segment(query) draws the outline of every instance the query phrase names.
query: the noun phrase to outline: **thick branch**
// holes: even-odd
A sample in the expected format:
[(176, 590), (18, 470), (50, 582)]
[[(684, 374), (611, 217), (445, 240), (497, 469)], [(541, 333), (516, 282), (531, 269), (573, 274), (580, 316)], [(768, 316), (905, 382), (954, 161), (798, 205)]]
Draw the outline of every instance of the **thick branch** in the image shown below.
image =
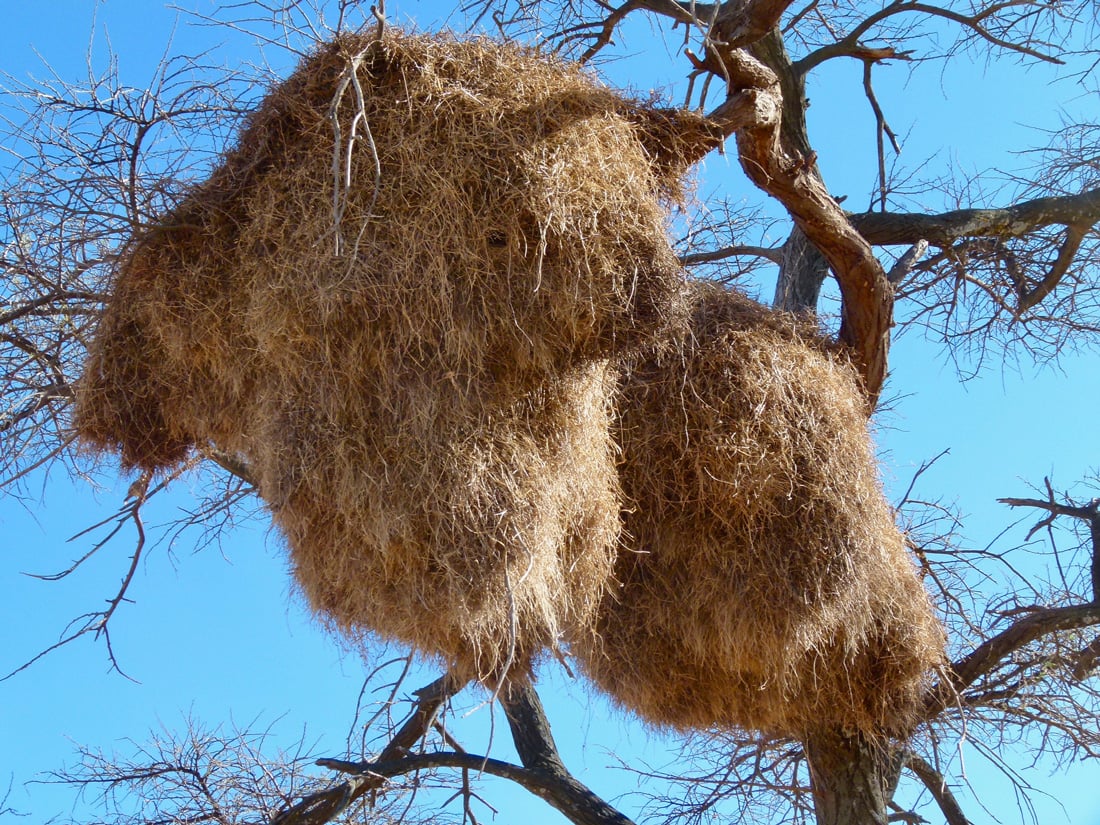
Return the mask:
[(679, 22), (692, 23), (705, 26), (714, 21), (714, 27), (710, 35), (728, 47), (739, 47), (755, 41), (766, 34), (777, 25), (783, 13), (792, 4), (794, 0), (727, 0), (721, 3), (694, 3), (689, 0), (628, 0), (627, 6), (669, 17)]
[(924, 759), (915, 753), (909, 752), (906, 757), (904, 765), (910, 771), (922, 782), (932, 795), (943, 813), (948, 825), (971, 825), (970, 821), (965, 815), (955, 796), (947, 784), (943, 775)]
[(809, 768), (817, 825), (888, 825), (887, 804), (895, 790), (900, 764), (881, 744), (871, 742), (861, 735), (848, 736), (835, 730), (810, 736), (804, 743)]
[(956, 210), (939, 214), (874, 212), (849, 215), (849, 220), (869, 243), (875, 245), (912, 245), (923, 239), (943, 248), (964, 237), (1019, 237), (1038, 228), (1053, 225), (1076, 226), (1092, 226), (1100, 221), (1100, 189), (1092, 189), (1077, 195), (1038, 198), (1002, 208), (979, 208)]
[(1083, 506), (1062, 504), (1052, 501), (1039, 499), (1006, 497), (996, 500), (1000, 503), (1013, 507), (1025, 506), (1044, 510), (1054, 515), (1072, 517), (1092, 523), (1100, 517), (1100, 499), (1095, 499), (1087, 505)]
[(1055, 289), (1069, 269), (1087, 233), (1085, 228), (1078, 226), (1069, 226), (1066, 232), (1066, 237), (1055, 260), (1046, 276), (1032, 289), (1021, 292), (1018, 297), (1017, 313), (1022, 313), (1037, 305)]
[(810, 242), (800, 227), (794, 226), (783, 248), (780, 275), (777, 281), (773, 304), (777, 309), (797, 313), (816, 311), (821, 288), (829, 272), (828, 263), (814, 244)]
[[(851, 225), (836, 200), (832, 198), (818, 174), (812, 152), (803, 156), (794, 147), (801, 130), (792, 130), (785, 138), (782, 129), (784, 107), (800, 112), (802, 103), (796, 86), (785, 100), (779, 74), (743, 51), (712, 48), (703, 59), (693, 58), (697, 70), (715, 73), (729, 80), (730, 97), (707, 117), (705, 128), (696, 127), (693, 136), (681, 135), (693, 150), (687, 160), (699, 159), (729, 136), (736, 134), (740, 162), (749, 179), (784, 206), (809, 241), (820, 251), (837, 277), (843, 298), (840, 340), (849, 347), (862, 376), (869, 409), (873, 409), (885, 378), (893, 304), (893, 289), (867, 241)], [(754, 47), (775, 49), (783, 47), (777, 31)]]
[(745, 46), (760, 40), (777, 26), (783, 13), (792, 4), (794, 0), (728, 0), (722, 4), (716, 21), (714, 36), (728, 48)]
[(537, 693), (531, 683), (510, 686), (502, 695), (501, 701), (506, 713), (516, 749), (531, 781), (516, 780), (564, 814), (575, 825), (634, 825), (630, 820), (573, 777), (563, 764), (552, 736), (549, 723)]
[[(874, 406), (885, 378), (890, 328), (892, 322), (893, 292), (881, 265), (866, 242), (847, 220), (846, 215), (810, 166), (813, 159), (793, 158), (780, 145), (780, 94), (775, 74), (741, 51), (728, 56), (729, 73), (734, 94), (731, 100), (743, 100), (756, 114), (756, 123), (737, 131), (737, 143), (742, 168), (757, 186), (780, 201), (806, 236), (818, 249), (829, 263), (841, 288), (843, 304), (840, 340), (850, 347), (862, 377), (870, 408)], [(758, 82), (762, 70), (770, 76), (771, 82), (763, 85)]]
[(258, 479), (252, 467), (238, 455), (228, 453), (211, 447), (206, 453), (206, 457), (237, 478), (255, 489), (259, 489)]
[(955, 703), (956, 696), (979, 679), (993, 670), (1015, 652), (1043, 636), (1056, 632), (1083, 628), (1100, 624), (1100, 605), (1075, 605), (1073, 606), (1040, 610), (1015, 622), (1011, 626), (982, 644), (969, 654), (953, 664), (947, 677), (930, 695), (926, 708), (928, 715), (932, 716)]

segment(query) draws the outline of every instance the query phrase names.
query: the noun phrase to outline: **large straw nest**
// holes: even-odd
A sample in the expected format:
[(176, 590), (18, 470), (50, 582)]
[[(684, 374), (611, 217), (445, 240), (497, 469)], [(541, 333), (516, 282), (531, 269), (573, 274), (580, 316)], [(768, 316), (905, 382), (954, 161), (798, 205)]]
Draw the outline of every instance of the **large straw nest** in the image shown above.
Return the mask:
[(612, 570), (612, 551), (619, 533), (619, 494), (610, 431), (608, 400), (612, 382), (601, 363), (552, 384), (480, 423), (448, 434), (444, 451), (438, 445), (410, 442), (377, 451), (373, 445), (335, 438), (325, 447), (323, 438), (309, 440), (321, 449), (275, 516), (292, 546), (296, 576), (312, 604), (344, 634), (354, 638), (369, 629), (464, 665), (468, 676), (494, 678), (514, 667), (523, 671), (541, 649), (555, 646), (565, 627), (590, 626)]
[(79, 389), (75, 427), (87, 445), (120, 451), (125, 465), (157, 470), (180, 462), (193, 447), (216, 448), (247, 460), (287, 537), (298, 582), (319, 612), (346, 633), (381, 633), (458, 664), (474, 675), (489, 676), (553, 643), (563, 623), (582, 624), (607, 581), (618, 523), (617, 492), (606, 414), (611, 391), (605, 360), (652, 344), (677, 317), (683, 278), (666, 238), (662, 200), (673, 195), (681, 167), (652, 148), (669, 121), (615, 95), (573, 66), (489, 40), (407, 35), (391, 30), (383, 36), (344, 36), (324, 46), (264, 100), (221, 165), (157, 226), (137, 239), (119, 274)]
[(942, 656), (943, 636), (879, 486), (861, 395), (853, 370), (813, 334), (792, 319), (717, 286), (700, 284), (690, 335), (680, 352), (643, 361), (625, 381), (619, 401), (620, 477), (629, 507), (624, 518), (625, 545), (615, 568), (620, 585), (601, 607), (596, 633), (579, 636), (573, 649), (597, 685), (652, 724), (685, 729), (735, 726), (795, 737), (824, 728), (857, 729), (876, 735), (904, 730), (910, 724), (926, 680)]

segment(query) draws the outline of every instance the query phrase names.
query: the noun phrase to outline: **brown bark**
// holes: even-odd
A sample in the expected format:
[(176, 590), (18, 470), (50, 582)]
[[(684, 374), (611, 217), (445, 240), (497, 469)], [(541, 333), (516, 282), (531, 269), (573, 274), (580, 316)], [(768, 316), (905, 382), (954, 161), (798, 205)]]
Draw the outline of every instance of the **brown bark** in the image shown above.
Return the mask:
[[(753, 45), (753, 50), (781, 68), (778, 73), (744, 50), (716, 47), (701, 59), (694, 58), (697, 70), (715, 73), (728, 80), (730, 94), (726, 101), (708, 115), (705, 127), (694, 125), (680, 137), (693, 145), (687, 159), (700, 158), (734, 134), (741, 165), (751, 182), (783, 204), (798, 228), (823, 256), (838, 279), (843, 301), (840, 340), (849, 347), (863, 381), (869, 410), (873, 410), (885, 379), (893, 305), (893, 290), (869, 243), (856, 231), (821, 179), (802, 124), (803, 96), (799, 79), (792, 74), (779, 32), (773, 30), (765, 39)], [(783, 131), (783, 114), (795, 120), (794, 128)], [(819, 268), (811, 271), (814, 278), (821, 273)], [(780, 75), (789, 75), (785, 83)]]
[[(885, 379), (893, 303), (893, 291), (880, 264), (866, 240), (852, 227), (845, 214), (812, 167), (812, 159), (791, 157), (781, 146), (779, 132), (780, 117), (778, 80), (774, 73), (742, 52), (729, 60), (732, 85), (737, 91), (734, 96), (753, 106), (759, 117), (754, 125), (738, 130), (736, 138), (742, 169), (756, 185), (780, 201), (791, 215), (797, 226), (825, 257), (837, 278), (843, 298), (840, 340), (850, 348), (863, 380), (869, 409), (873, 409)], [(766, 72), (771, 82), (759, 83), (761, 71)]]

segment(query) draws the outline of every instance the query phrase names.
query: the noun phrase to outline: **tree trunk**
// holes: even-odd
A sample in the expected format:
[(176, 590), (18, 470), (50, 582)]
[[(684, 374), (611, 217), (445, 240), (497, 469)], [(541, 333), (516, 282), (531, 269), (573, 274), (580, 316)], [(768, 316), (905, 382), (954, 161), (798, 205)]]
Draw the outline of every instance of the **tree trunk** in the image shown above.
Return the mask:
[(775, 309), (798, 313), (816, 312), (820, 290), (829, 272), (828, 262), (800, 228), (795, 225), (783, 248), (783, 255), (774, 300)]
[(899, 760), (884, 745), (871, 743), (861, 735), (850, 737), (836, 731), (812, 736), (805, 743), (810, 770), (817, 825), (888, 825), (887, 806), (893, 795), (900, 772)]

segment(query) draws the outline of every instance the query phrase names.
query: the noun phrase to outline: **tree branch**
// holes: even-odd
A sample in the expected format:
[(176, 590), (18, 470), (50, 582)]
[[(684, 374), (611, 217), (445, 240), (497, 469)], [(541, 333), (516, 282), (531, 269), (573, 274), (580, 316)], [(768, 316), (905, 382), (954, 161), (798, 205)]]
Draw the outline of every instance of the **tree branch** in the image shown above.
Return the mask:
[(681, 265), (687, 267), (716, 262), (733, 257), (762, 257), (778, 265), (783, 261), (783, 247), (776, 248), (745, 245), (732, 245), (713, 250), (683, 255), (678, 259)]
[(351, 775), (351, 780), (305, 798), (292, 809), (273, 820), (272, 825), (320, 825), (333, 819), (366, 791), (381, 788), (386, 779), (433, 768), (456, 768), (481, 772), (514, 781), (558, 810), (576, 825), (634, 825), (631, 821), (574, 778), (564, 767), (554, 743), (542, 705), (532, 685), (510, 685), (502, 691), (501, 698), (522, 766), (483, 756), (457, 751), (446, 751), (417, 754), (406, 753), (407, 748), (395, 748), (391, 742), (376, 761), (354, 762), (336, 759), (319, 759), (316, 764)]
[(1015, 622), (1009, 627), (986, 641), (969, 654), (951, 665), (946, 678), (930, 692), (926, 705), (926, 716), (930, 718), (954, 703), (959, 693), (993, 670), (1015, 652), (1045, 635), (1056, 632), (1083, 628), (1100, 624), (1100, 605), (1087, 604), (1039, 610)]
[(672, 19), (676, 23), (694, 26), (707, 38), (729, 47), (745, 46), (764, 36), (777, 25), (784, 12), (794, 0), (726, 0), (720, 3), (698, 3), (682, 0), (628, 0), (621, 5), (610, 9), (608, 16), (597, 22), (587, 22), (559, 31), (549, 39), (566, 43), (593, 35), (593, 42), (579, 58), (582, 63), (589, 61), (612, 42), (615, 31), (625, 18), (636, 11), (645, 11)]
[[(305, 796), (300, 802), (276, 815), (271, 821), (271, 825), (323, 825), (331, 821), (369, 791), (381, 789), (387, 776), (366, 769), (359, 771), (336, 768), (349, 773), (358, 773), (351, 780), (339, 783), (325, 790)], [(362, 765), (386, 765), (395, 764), (408, 758), (408, 753), (426, 734), (443, 704), (463, 688), (464, 684), (448, 673), (414, 693), (417, 699), (413, 712), (381, 752), (376, 762)], [(337, 764), (337, 760), (319, 760), (317, 764), (333, 768)], [(358, 763), (339, 763), (345, 766)]]
[(576, 825), (634, 825), (630, 820), (576, 779), (566, 768), (561, 759), (552, 735), (547, 717), (534, 686), (528, 682), (521, 685), (511, 685), (500, 695), (516, 749), (533, 785), (517, 780), (561, 812)]
[(828, 263), (816, 246), (810, 242), (803, 231), (796, 224), (781, 249), (780, 274), (777, 280), (773, 304), (775, 308), (793, 313), (815, 312), (820, 295), (820, 290), (829, 273)]
[(1100, 604), (1100, 498), (1095, 498), (1085, 505), (1060, 504), (1054, 500), (1054, 492), (1049, 480), (1046, 480), (1049, 496), (1047, 500), (1024, 498), (1002, 498), (997, 500), (1012, 507), (1027, 506), (1047, 511), (1050, 515), (1035, 525), (1029, 532), (1027, 538), (1029, 539), (1039, 530), (1049, 525), (1056, 516), (1065, 516), (1082, 520), (1088, 523), (1090, 529), (1091, 555), (1090, 573), (1093, 604)]
[(1066, 236), (1057, 256), (1048, 273), (1039, 284), (1030, 290), (1020, 292), (1017, 307), (1017, 314), (1021, 314), (1037, 305), (1053, 291), (1068, 271), (1089, 229), (1087, 226), (1071, 225), (1066, 229)]
[[(857, 52), (861, 47), (860, 40), (875, 26), (893, 16), (906, 13), (920, 13), (949, 20), (971, 31), (977, 36), (998, 47), (1046, 62), (1062, 65), (1064, 61), (1023, 44), (1008, 41), (993, 34), (984, 24), (992, 16), (1010, 5), (1010, 3), (994, 3), (970, 16), (952, 10), (909, 0), (895, 0), (868, 17), (835, 43), (824, 46), (810, 53), (795, 64), (797, 69), (802, 76), (826, 61), (838, 57), (862, 57)], [(902, 51), (880, 59), (907, 59), (910, 53)]]
[[(577, 806), (577, 800), (565, 801), (572, 793), (560, 777), (539, 769), (518, 766), (508, 762), (476, 754), (443, 751), (420, 754), (412, 754), (390, 761), (354, 762), (332, 759), (320, 759), (316, 764), (352, 775), (354, 779), (346, 785), (353, 786), (357, 783), (374, 787), (381, 785), (383, 780), (419, 771), (440, 768), (453, 768), (484, 773), (513, 781), (565, 814), (574, 825), (634, 825), (631, 821), (606, 804), (599, 800), (614, 816), (604, 816), (596, 810)], [(332, 801), (343, 799), (334, 789), (315, 796), (314, 810), (326, 812), (328, 819), (294, 820), (309, 823), (328, 822), (344, 808), (331, 814)], [(275, 820), (282, 825), (283, 820)]]
[(929, 245), (926, 240), (920, 239), (905, 253), (896, 261), (887, 274), (888, 281), (895, 286), (903, 282), (917, 262), (923, 257)]
[(736, 136), (741, 164), (748, 177), (760, 188), (780, 201), (800, 228), (829, 263), (840, 285), (843, 301), (840, 341), (850, 348), (862, 378), (869, 406), (872, 410), (885, 379), (894, 294), (881, 265), (866, 240), (849, 224), (846, 215), (812, 167), (813, 158), (792, 158), (780, 143), (781, 95), (776, 74), (744, 52), (733, 52), (725, 57), (734, 101), (741, 101), (741, 107), (754, 113), (754, 122), (738, 130)]
[(1100, 221), (1100, 189), (1091, 189), (1076, 195), (1039, 198), (1000, 208), (976, 208), (956, 210), (937, 214), (874, 212), (849, 214), (849, 220), (866, 240), (872, 245), (912, 245), (923, 239), (940, 247), (946, 247), (963, 237), (1018, 237), (1038, 228), (1053, 225), (1076, 226), (1091, 226)]
[(922, 757), (911, 751), (906, 756), (903, 764), (911, 772), (925, 785), (939, 806), (945, 817), (947, 825), (971, 825), (970, 821), (965, 815), (955, 796), (947, 784), (944, 776)]

